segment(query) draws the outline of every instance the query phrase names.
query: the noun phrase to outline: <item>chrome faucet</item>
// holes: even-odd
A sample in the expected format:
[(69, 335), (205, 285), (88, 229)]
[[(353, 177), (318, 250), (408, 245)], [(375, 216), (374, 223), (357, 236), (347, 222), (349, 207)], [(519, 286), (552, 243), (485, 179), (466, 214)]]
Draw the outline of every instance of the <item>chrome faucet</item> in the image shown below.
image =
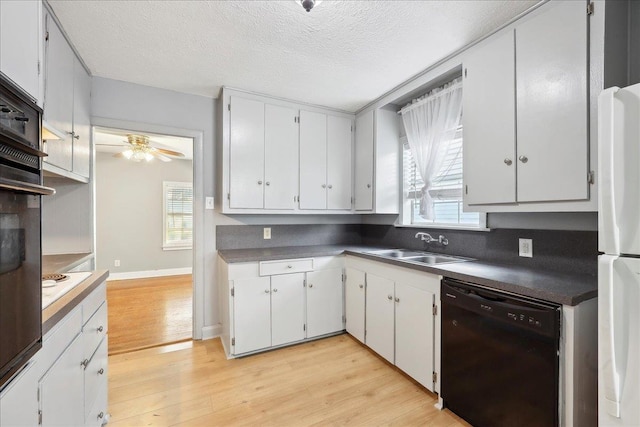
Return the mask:
[(416, 232), (415, 238), (419, 238), (426, 243), (430, 243), (435, 242), (439, 243), (445, 246), (448, 245), (448, 239), (444, 237), (446, 236), (440, 235), (437, 239), (432, 237), (429, 233), (422, 232), (418, 232), (417, 234)]

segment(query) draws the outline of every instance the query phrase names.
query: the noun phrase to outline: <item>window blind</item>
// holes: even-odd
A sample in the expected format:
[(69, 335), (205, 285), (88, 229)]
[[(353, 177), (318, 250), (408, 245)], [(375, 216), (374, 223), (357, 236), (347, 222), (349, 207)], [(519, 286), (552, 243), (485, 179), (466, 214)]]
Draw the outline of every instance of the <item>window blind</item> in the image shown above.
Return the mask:
[(165, 221), (164, 246), (191, 246), (193, 239), (193, 189), (191, 183), (186, 183), (164, 182)]

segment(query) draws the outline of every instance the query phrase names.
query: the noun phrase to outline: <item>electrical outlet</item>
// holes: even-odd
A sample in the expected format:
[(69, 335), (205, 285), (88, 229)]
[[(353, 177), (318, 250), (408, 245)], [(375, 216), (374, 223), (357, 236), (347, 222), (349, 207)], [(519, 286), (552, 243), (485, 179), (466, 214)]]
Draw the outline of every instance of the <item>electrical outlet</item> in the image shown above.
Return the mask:
[(214, 208), (214, 197), (206, 197), (205, 200), (205, 209), (209, 210), (213, 210)]
[(532, 239), (526, 239), (520, 238), (519, 241), (519, 256), (524, 257), (528, 257), (532, 258), (533, 256), (533, 243)]
[(120, 260), (116, 259), (118, 260), (114, 260), (114, 266), (116, 267), (120, 267)]
[(263, 238), (266, 239), (271, 239), (271, 228), (269, 227), (265, 227), (263, 230)]

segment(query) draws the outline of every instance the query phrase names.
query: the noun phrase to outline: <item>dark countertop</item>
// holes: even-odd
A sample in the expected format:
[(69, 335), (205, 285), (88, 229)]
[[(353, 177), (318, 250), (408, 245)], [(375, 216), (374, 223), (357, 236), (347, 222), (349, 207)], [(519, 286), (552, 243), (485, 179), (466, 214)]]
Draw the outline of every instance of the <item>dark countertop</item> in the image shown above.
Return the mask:
[(487, 262), (479, 260), (430, 266), (411, 262), (404, 260), (394, 259), (363, 253), (364, 252), (382, 248), (374, 247), (334, 245), (330, 246), (312, 246), (268, 248), (262, 249), (239, 249), (218, 251), (219, 256), (226, 262), (231, 264), (236, 263), (293, 258), (329, 256), (344, 254), (352, 255), (394, 265), (470, 282), (490, 288), (570, 306), (575, 306), (581, 302), (597, 297), (597, 279), (596, 275), (568, 273), (527, 268)]
[(100, 285), (105, 282), (109, 274), (109, 270), (96, 270), (91, 275), (57, 300), (52, 303), (42, 311), (42, 332), (43, 336), (65, 316), (75, 308), (79, 304), (94, 290)]

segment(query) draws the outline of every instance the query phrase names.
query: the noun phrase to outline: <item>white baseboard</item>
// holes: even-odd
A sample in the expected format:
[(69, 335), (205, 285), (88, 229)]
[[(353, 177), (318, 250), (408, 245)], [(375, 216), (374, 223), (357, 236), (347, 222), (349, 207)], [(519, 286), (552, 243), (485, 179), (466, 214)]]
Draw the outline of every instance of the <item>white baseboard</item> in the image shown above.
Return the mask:
[(168, 276), (181, 275), (192, 274), (192, 267), (185, 267), (183, 268), (176, 268), (157, 270), (138, 271), (132, 272), (110, 273), (108, 279), (110, 281), (121, 280), (136, 279), (157, 277)]
[(222, 332), (222, 327), (221, 323), (216, 325), (210, 326), (206, 326), (202, 328), (202, 338), (203, 340), (212, 339), (220, 336)]

